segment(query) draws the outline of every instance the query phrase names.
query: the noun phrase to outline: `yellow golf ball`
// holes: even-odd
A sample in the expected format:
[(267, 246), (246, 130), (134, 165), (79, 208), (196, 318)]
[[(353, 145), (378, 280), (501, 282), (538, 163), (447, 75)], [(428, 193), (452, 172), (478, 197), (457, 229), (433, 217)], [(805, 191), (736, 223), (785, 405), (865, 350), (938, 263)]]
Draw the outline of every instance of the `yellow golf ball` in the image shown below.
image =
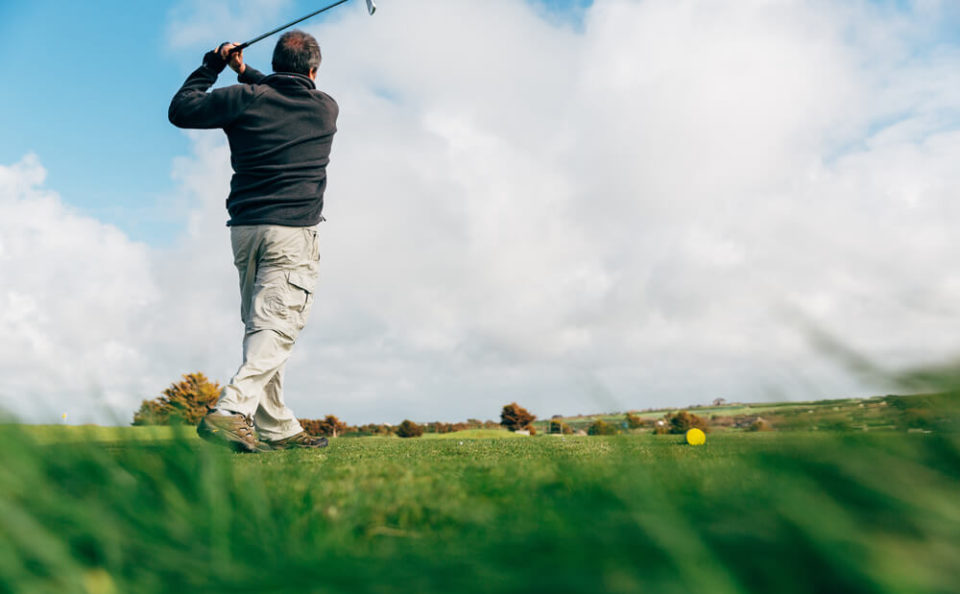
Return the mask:
[(701, 445), (705, 443), (706, 438), (705, 434), (701, 429), (697, 428), (692, 428), (686, 432), (686, 440), (688, 444), (693, 445)]

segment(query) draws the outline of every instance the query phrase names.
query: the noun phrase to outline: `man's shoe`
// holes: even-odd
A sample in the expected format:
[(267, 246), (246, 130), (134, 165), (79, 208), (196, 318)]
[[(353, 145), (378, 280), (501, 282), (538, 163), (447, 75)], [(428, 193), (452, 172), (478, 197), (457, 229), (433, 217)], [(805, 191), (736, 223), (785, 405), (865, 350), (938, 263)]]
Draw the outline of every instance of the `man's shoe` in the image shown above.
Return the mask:
[(208, 441), (229, 447), (237, 452), (252, 453), (263, 451), (269, 451), (260, 445), (250, 418), (240, 414), (223, 414), (215, 412), (210, 412), (202, 418), (197, 427), (197, 432), (200, 437)]
[(275, 450), (300, 449), (316, 449), (326, 447), (328, 443), (327, 437), (315, 437), (310, 435), (303, 431), (299, 433), (287, 438), (275, 441), (267, 441), (266, 443)]

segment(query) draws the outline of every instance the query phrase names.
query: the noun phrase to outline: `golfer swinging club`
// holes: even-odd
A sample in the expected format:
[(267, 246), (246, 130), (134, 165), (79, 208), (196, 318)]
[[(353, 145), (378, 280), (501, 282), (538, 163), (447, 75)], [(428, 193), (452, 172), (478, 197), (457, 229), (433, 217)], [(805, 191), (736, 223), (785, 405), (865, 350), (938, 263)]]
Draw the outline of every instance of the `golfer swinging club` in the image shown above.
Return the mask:
[[(169, 108), (169, 121), (180, 128), (223, 129), (228, 138), (234, 174), (226, 203), (235, 265), (240, 275), (241, 317), (245, 327), (242, 365), (222, 392), (215, 408), (202, 419), (197, 429), (200, 437), (244, 452), (326, 447), (327, 439), (308, 436), (283, 399), (284, 369), (298, 335), (309, 316), (318, 275), (319, 248), (317, 226), (321, 222), (327, 165), (339, 109), (335, 101), (314, 86), (322, 55), (315, 37), (294, 29), (279, 37), (272, 57), (273, 74), (268, 76), (243, 63), (242, 52), (229, 52), (237, 44), (227, 43), (205, 54), (202, 66), (191, 74), (173, 98)], [(238, 73), (238, 84), (207, 92), (227, 64)]]

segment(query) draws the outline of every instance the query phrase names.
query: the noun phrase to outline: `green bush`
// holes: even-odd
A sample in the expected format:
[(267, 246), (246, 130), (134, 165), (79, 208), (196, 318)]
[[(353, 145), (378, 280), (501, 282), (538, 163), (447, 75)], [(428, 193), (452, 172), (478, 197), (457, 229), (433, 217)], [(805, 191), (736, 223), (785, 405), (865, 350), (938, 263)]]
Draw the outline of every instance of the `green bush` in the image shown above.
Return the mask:
[(614, 435), (620, 432), (618, 430), (614, 425), (608, 423), (601, 419), (596, 419), (589, 427), (587, 431), (588, 435)]

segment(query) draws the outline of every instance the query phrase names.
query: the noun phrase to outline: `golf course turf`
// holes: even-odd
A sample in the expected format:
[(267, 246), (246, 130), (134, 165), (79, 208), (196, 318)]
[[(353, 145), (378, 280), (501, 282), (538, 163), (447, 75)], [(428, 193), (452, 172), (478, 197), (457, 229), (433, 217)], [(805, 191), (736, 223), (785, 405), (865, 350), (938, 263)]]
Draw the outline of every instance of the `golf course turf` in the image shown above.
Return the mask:
[(708, 436), (704, 446), (682, 446), (682, 436), (534, 437), (519, 439), (336, 439), (325, 449), (236, 456), (199, 441), (188, 431), (165, 429), (149, 439), (132, 437), (140, 428), (100, 431), (84, 441), (73, 428), (35, 428), (3, 426), (4, 451), (0, 483), (0, 592), (502, 592), (558, 591), (565, 592), (951, 592), (960, 582), (960, 440), (957, 435), (886, 433), (731, 433)]

